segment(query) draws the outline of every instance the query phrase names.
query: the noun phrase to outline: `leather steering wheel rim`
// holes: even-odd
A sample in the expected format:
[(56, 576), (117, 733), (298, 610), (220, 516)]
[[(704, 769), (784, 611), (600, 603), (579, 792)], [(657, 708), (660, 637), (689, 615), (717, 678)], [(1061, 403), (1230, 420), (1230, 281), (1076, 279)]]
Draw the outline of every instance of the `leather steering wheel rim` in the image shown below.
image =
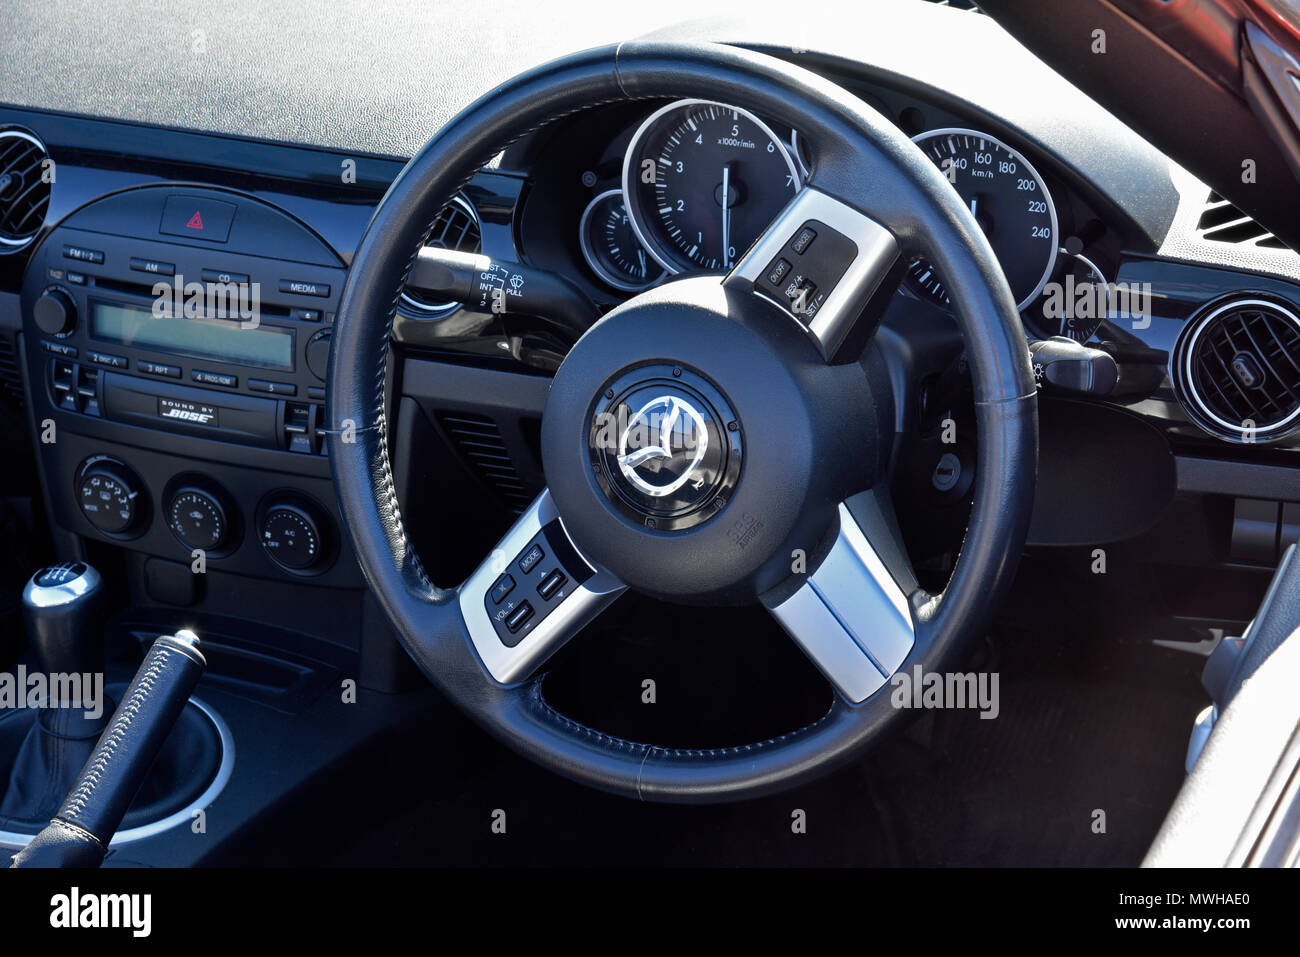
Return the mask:
[(968, 529), (951, 580), (942, 593), (913, 600), (917, 638), (901, 668), (941, 669), (990, 619), (1012, 578), (1029, 523), (1037, 456), (1036, 390), (1018, 311), (995, 255), (968, 211), (940, 173), (898, 129), (852, 94), (808, 71), (759, 53), (713, 44), (634, 43), (588, 51), (532, 70), (486, 94), (451, 121), (411, 160), (383, 198), (355, 254), (336, 320), (328, 378), (329, 453), (344, 522), (367, 581), (403, 645), (430, 680), (489, 732), (527, 757), (580, 783), (639, 799), (687, 803), (730, 800), (778, 791), (840, 765), (862, 752), (897, 716), (887, 687), (856, 705), (837, 694), (829, 711), (814, 723), (775, 738), (742, 746), (706, 749), (665, 748), (610, 736), (558, 713), (543, 697), (540, 676), (504, 686), (490, 678), (473, 646), (454, 590), (437, 588), (428, 578), (403, 526), (389, 459), (386, 399), (392, 321), (407, 274), (440, 209), (478, 169), (516, 139), (565, 115), (606, 103), (707, 96), (796, 127), (818, 149), (807, 186), (815, 186), (885, 225), (906, 255), (923, 253), (943, 274), (965, 342), (975, 390), (978, 442), (974, 500)]

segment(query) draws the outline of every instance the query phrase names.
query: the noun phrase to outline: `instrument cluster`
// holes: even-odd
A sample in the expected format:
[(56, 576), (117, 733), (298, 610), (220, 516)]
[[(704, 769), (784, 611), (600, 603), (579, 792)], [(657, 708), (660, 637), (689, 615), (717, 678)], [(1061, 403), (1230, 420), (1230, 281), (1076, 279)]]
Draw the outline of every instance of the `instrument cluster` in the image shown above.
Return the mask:
[[(703, 98), (671, 102), (634, 121), (617, 141), (603, 178), (586, 172), (583, 184), (591, 190), (577, 223), (577, 246), (593, 281), (615, 301), (680, 275), (727, 272), (809, 179), (810, 151), (797, 132), (772, 123), (740, 107)], [(1112, 257), (1101, 249), (1105, 226), (1076, 211), (1072, 202), (1057, 205), (1062, 186), (1044, 174), (1024, 152), (996, 135), (964, 126), (948, 125), (911, 131), (913, 141), (952, 184), (993, 246), (1030, 333), (1037, 337), (1063, 335), (1084, 343), (1093, 339), (1106, 316), (1072, 308), (1059, 309), (1062, 290), (1106, 286), (1113, 277)], [(925, 258), (911, 261), (902, 287), (905, 294), (943, 309), (950, 308), (943, 277)]]

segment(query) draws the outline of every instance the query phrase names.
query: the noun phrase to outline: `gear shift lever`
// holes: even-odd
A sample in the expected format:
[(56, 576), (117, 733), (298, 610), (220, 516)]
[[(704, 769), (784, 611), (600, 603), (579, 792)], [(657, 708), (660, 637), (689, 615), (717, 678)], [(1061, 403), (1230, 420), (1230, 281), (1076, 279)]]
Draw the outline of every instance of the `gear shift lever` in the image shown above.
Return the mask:
[(17, 821), (46, 821), (52, 815), (80, 772), (111, 717), (112, 701), (90, 699), (91, 693), (103, 693), (104, 653), (102, 623), (103, 587), (100, 575), (84, 562), (69, 562), (40, 569), (27, 584), (23, 594), (24, 617), (36, 667), (43, 673), (51, 699), (57, 689), (79, 689), (80, 700), (48, 700), (39, 711), (13, 762), (0, 805), (0, 818)]
[(23, 598), (24, 615), (29, 642), (40, 670), (47, 675), (60, 674), (103, 674), (104, 654), (102, 627), (103, 595), (102, 579), (95, 569), (82, 562), (71, 562), (46, 567), (35, 574), (24, 589)]

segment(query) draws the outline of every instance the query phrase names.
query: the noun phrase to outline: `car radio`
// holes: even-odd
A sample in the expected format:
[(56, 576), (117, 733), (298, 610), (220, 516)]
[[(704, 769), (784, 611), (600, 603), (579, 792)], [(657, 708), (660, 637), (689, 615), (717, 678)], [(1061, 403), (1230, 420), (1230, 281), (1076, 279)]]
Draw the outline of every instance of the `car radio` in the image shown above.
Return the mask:
[(23, 290), (31, 347), (41, 351), (41, 378), (53, 405), (61, 411), (155, 429), (309, 455), (323, 455), (325, 384), (331, 329), (345, 273), (337, 257), (316, 236), (278, 210), (250, 198), (211, 190), (153, 187), (116, 194), (72, 214), (46, 238), (29, 268)]

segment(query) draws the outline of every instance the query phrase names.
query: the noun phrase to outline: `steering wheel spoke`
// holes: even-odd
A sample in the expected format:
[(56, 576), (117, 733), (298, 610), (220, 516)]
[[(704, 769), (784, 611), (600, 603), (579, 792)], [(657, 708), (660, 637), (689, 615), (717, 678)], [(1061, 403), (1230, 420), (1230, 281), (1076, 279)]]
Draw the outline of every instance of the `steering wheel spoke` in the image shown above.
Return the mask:
[(544, 490), (518, 519), (487, 558), (459, 588), (459, 606), (476, 653), (491, 678), (504, 686), (525, 680), (574, 635), (625, 590), (625, 585), (609, 572), (595, 569), (573, 544), (563, 526), (548, 490)]
[(804, 186), (723, 281), (729, 288), (748, 290), (778, 306), (806, 330), (828, 362), (840, 356), (855, 344), (854, 328), (868, 323), (884, 309), (897, 285), (902, 265), (899, 243), (888, 229), (867, 215), (812, 185)]
[(858, 705), (884, 686), (903, 664), (917, 643), (918, 626), (910, 599), (919, 588), (888, 516), (892, 514), (877, 492), (869, 491), (840, 504), (838, 511), (839, 531), (827, 554), (792, 595), (780, 590), (777, 598), (764, 598), (769, 611), (847, 701)]

